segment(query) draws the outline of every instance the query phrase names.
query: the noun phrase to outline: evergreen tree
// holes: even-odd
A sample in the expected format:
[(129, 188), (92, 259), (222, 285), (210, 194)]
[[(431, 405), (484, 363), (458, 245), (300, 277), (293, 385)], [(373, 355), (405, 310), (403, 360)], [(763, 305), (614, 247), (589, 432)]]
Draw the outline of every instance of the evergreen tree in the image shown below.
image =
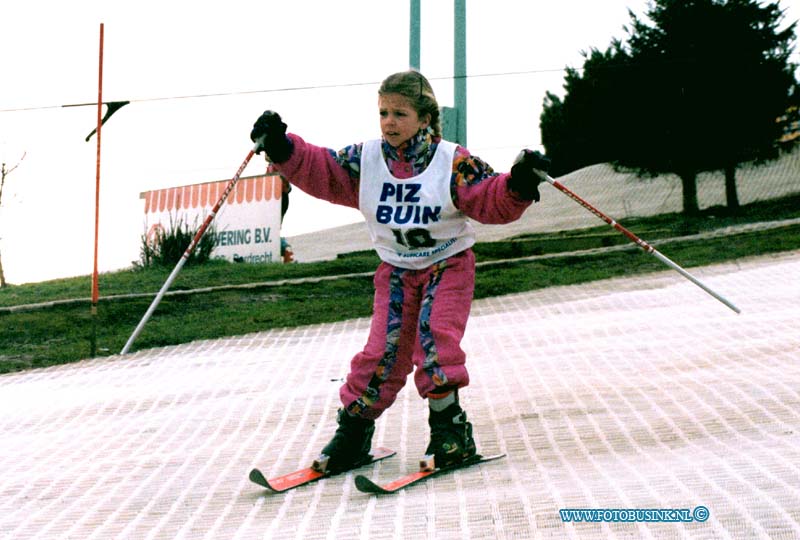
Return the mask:
[[(741, 162), (762, 162), (777, 157), (781, 126), (775, 120), (784, 114), (790, 102), (790, 90), (795, 83), (793, 66), (789, 62), (795, 36), (795, 24), (779, 29), (783, 16), (778, 3), (762, 4), (754, 0), (655, 0), (647, 14), (651, 25), (632, 14), (627, 43), (613, 42), (605, 53), (594, 50), (586, 58), (582, 75), (575, 70), (566, 70), (564, 101), (548, 93), (542, 119), (542, 136), (545, 149), (564, 171), (599, 160), (612, 162), (615, 166), (645, 175), (674, 173), (682, 179), (684, 213), (698, 213), (696, 177), (702, 171), (725, 170), (727, 203), (731, 211), (739, 207), (734, 173)], [(597, 107), (603, 112), (587, 112)]]

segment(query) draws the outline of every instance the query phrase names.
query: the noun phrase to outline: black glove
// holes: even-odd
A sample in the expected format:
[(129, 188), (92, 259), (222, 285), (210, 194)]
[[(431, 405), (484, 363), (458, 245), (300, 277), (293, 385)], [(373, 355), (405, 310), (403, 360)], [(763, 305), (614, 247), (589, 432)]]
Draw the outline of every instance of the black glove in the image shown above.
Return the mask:
[(270, 161), (276, 163), (281, 163), (287, 161), (291, 155), (293, 150), (293, 146), (291, 141), (286, 135), (287, 126), (281, 119), (278, 113), (267, 110), (256, 121), (250, 135), (251, 141), (261, 143), (256, 153), (260, 154), (261, 150), (265, 151)]
[(523, 149), (517, 157), (510, 171), (511, 175), (508, 181), (508, 187), (523, 199), (538, 202), (540, 199), (538, 184), (545, 181), (545, 176), (550, 168), (550, 160), (539, 152), (527, 149)]

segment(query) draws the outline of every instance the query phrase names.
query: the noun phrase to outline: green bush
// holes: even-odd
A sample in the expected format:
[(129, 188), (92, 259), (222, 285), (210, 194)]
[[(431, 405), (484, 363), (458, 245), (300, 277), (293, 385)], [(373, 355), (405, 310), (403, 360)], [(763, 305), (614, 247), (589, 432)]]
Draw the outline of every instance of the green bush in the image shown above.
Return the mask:
[[(172, 267), (176, 265), (201, 227), (196, 222), (192, 229), (182, 218), (176, 220), (171, 217), (169, 229), (157, 228), (152, 235), (142, 234), (139, 265), (143, 267), (163, 266)], [(187, 260), (185, 264), (201, 264), (207, 262), (211, 257), (211, 253), (215, 246), (216, 231), (212, 223), (206, 230)]]

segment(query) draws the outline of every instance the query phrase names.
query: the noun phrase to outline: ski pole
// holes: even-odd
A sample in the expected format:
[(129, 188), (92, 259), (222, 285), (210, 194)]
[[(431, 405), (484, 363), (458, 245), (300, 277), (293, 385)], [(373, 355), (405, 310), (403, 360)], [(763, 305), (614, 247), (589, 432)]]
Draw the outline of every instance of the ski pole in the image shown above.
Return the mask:
[(121, 352), (123, 355), (127, 353), (135, 340), (138, 336), (165, 294), (170, 287), (180, 271), (200, 241), (203, 235), (221, 207), (238, 182), (241, 175), (251, 159), (263, 143), (259, 140), (249, 152), (223, 193), (197, 232), (175, 267), (170, 274), (132, 334), (129, 338)]
[(572, 191), (565, 186), (548, 175), (542, 173), (547, 182), (552, 185), (625, 236), (632, 242), (640, 247), (646, 252), (652, 255), (665, 264), (699, 287), (713, 297), (738, 314), (742, 311), (723, 296), (714, 291), (680, 266), (665, 256), (651, 245), (602, 212)]

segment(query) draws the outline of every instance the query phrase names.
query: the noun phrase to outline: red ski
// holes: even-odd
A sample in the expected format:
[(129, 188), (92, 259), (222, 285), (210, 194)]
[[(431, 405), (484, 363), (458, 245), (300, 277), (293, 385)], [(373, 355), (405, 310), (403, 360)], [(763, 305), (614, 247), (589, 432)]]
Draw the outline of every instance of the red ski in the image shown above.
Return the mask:
[(459, 464), (438, 468), (433, 466), (432, 462), (428, 457), (420, 462), (421, 470), (407, 475), (382, 485), (377, 484), (368, 478), (362, 475), (356, 476), (355, 483), (358, 490), (366, 493), (381, 494), (388, 494), (395, 493), (411, 485), (434, 476), (479, 464), (499, 459), (505, 457), (505, 454), (496, 454), (498, 455), (486, 456), (477, 455)]
[[(335, 475), (325, 470), (326, 463), (317, 459), (311, 467), (303, 469), (281, 476), (275, 478), (267, 479), (260, 470), (256, 468), (252, 469), (249, 475), (249, 479), (255, 483), (274, 492), (281, 493), (297, 487), (317, 481)], [(384, 459), (393, 456), (396, 452), (387, 448), (377, 448), (370, 456), (368, 460), (358, 464), (349, 470), (355, 469)]]

